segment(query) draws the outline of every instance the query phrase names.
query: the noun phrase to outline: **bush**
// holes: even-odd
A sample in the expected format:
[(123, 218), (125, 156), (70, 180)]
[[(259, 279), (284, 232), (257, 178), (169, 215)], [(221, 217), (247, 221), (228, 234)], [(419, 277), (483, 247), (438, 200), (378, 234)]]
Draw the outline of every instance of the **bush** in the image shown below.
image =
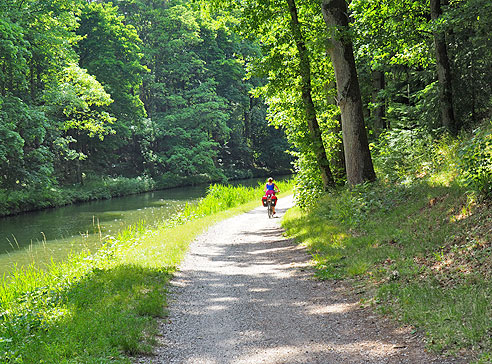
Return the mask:
[(459, 152), (460, 160), (459, 169), (460, 167), (460, 180), (463, 185), (469, 187), (478, 192), (488, 195), (492, 194), (492, 131), (489, 125), (487, 127), (479, 128), (474, 131), (472, 137), (462, 144)]
[(390, 181), (397, 181), (410, 176), (415, 176), (422, 175), (432, 159), (432, 154), (434, 141), (430, 135), (423, 129), (406, 130), (402, 129), (395, 129), (387, 131), (380, 136), (373, 149), (373, 161), (378, 177)]
[(308, 209), (315, 206), (324, 192), (323, 185), (317, 163), (314, 155), (303, 154), (299, 154), (295, 165), (296, 171), (294, 195), (296, 203), (301, 209)]

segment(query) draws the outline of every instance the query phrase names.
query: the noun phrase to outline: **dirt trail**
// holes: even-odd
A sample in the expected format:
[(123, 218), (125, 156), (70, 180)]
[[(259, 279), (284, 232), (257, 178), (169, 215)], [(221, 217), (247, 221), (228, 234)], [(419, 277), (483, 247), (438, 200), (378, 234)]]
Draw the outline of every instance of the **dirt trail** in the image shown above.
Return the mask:
[(292, 204), (292, 198), (279, 199), (278, 218), (268, 219), (265, 209), (260, 207), (250, 212), (219, 223), (192, 243), (189, 253), (172, 283), (169, 320), (162, 321), (160, 343), (154, 356), (136, 359), (137, 363), (248, 364), (266, 363), (271, 364), (307, 363), (311, 364), (402, 363), (422, 364), (435, 363), (464, 363), (458, 359), (438, 358), (425, 352), (423, 344), (406, 329), (400, 329), (368, 310), (360, 308), (356, 299), (349, 299), (331, 282), (316, 281), (309, 263), (310, 257), (305, 250), (282, 236), (279, 219)]

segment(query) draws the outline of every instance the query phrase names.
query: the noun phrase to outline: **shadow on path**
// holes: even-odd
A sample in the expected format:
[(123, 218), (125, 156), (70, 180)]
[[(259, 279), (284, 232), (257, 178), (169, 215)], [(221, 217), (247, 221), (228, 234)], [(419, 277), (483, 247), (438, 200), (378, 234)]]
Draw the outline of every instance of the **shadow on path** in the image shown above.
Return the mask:
[[(282, 236), (282, 230), (278, 225), (279, 220), (268, 219), (262, 208), (258, 209), (218, 224), (194, 243), (179, 273), (173, 282), (174, 300), (171, 304), (169, 322), (162, 324), (163, 338), (155, 356), (138, 362), (211, 364), (304, 363), (413, 363), (458, 363), (450, 359), (432, 357), (423, 350), (421, 343), (406, 330), (394, 328), (390, 323), (361, 308), (356, 300), (349, 300), (335, 289), (333, 283), (313, 280), (309, 253)], [(287, 207), (278, 212), (284, 214)]]

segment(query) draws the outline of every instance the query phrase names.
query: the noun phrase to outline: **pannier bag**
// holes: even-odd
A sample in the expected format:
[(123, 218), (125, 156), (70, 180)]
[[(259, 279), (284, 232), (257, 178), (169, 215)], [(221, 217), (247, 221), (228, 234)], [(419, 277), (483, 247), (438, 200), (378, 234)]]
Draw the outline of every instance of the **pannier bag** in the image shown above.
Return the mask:
[[(277, 198), (275, 195), (272, 195), (271, 199), (273, 207), (274, 206), (276, 206)], [(267, 207), (267, 196), (263, 196), (262, 199), (262, 203), (264, 207)]]

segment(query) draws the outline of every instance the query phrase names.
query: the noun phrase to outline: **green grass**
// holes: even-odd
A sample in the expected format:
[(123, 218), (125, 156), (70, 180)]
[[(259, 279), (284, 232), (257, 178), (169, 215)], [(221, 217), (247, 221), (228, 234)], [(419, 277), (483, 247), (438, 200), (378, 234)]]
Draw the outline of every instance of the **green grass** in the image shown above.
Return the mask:
[[(212, 186), (209, 195), (196, 205), (189, 205), (175, 217), (158, 228), (148, 230), (144, 223), (133, 226), (107, 241), (103, 248), (93, 254), (84, 253), (71, 257), (62, 263), (53, 263), (45, 271), (33, 266), (13, 271), (10, 277), (0, 281), (0, 363), (130, 363), (129, 355), (151, 353), (157, 328), (157, 317), (166, 317), (166, 305), (167, 283), (184, 256), (190, 241), (214, 223), (233, 215), (248, 211), (261, 204), (262, 186), (255, 188)], [(283, 183), (279, 186), (284, 192), (290, 188), (289, 183)]]
[(492, 234), (490, 227), (492, 208), (486, 203), (480, 203), (471, 199), (457, 186), (441, 186), (415, 182), (405, 185), (368, 184), (352, 189), (342, 189), (325, 196), (316, 208), (306, 212), (294, 207), (287, 213), (283, 223), (289, 234), (307, 246), (314, 258), (318, 277), (322, 279), (349, 279), (365, 286), (363, 302), (371, 302), (378, 309), (395, 317), (405, 323), (413, 325), (426, 334), (429, 347), (436, 351), (450, 353), (464, 349), (470, 351), (479, 362), (485, 363), (491, 355), (492, 349), (492, 285), (490, 280), (492, 269)]

